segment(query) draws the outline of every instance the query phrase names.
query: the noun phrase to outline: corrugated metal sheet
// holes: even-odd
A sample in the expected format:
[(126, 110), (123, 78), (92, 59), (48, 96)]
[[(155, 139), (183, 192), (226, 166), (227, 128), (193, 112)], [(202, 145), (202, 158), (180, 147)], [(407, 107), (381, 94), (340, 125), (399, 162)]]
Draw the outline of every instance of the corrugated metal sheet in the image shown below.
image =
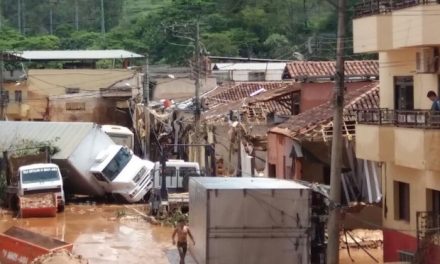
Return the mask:
[[(293, 61), (288, 63), (287, 63), (286, 67), (291, 79), (309, 77), (332, 77), (335, 75), (336, 63), (335, 61)], [(355, 77), (353, 76), (362, 77), (360, 76), (370, 77), (379, 76), (379, 62), (375, 60), (361, 60), (357, 61), (345, 61), (345, 73), (346, 77)]]
[(294, 181), (278, 179), (271, 178), (245, 177), (241, 178), (233, 177), (200, 177), (194, 178), (190, 179), (193, 180), (202, 186), (206, 189), (307, 189), (309, 188)]
[(212, 70), (215, 71), (226, 71), (247, 70), (259, 70), (263, 71), (268, 70), (278, 70), (282, 71), (286, 68), (286, 63), (217, 63), (212, 66)]
[(131, 52), (124, 50), (42, 50), (38, 51), (27, 51), (17, 52), (12, 55), (14, 55), (25, 60), (86, 60), (109, 59), (119, 59), (138, 58), (142, 58), (142, 55)]
[(54, 141), (54, 145), (60, 148), (62, 150), (53, 156), (54, 159), (63, 159), (68, 158), (81, 142), (97, 125), (93, 123), (73, 122), (40, 122), (10, 121), (2, 121), (0, 124), (0, 145), (1, 150), (7, 150), (23, 140), (44, 141)]

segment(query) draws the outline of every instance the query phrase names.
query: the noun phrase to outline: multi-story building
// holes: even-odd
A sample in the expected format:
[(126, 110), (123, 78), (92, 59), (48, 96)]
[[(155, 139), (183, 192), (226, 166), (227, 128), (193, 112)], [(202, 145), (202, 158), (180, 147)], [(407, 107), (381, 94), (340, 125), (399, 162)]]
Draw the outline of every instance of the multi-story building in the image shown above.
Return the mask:
[(440, 263), (440, 113), (430, 110), (432, 102), (427, 98), (427, 93), (432, 90), (439, 94), (440, 76), (439, 58), (440, 50), (440, 0), (362, 0), (356, 8), (353, 26), (354, 52), (359, 53), (379, 53), (380, 99), (380, 109), (359, 111), (356, 132), (356, 153), (359, 158), (380, 162), (382, 172), (384, 243), (384, 262), (417, 259), (418, 263)]

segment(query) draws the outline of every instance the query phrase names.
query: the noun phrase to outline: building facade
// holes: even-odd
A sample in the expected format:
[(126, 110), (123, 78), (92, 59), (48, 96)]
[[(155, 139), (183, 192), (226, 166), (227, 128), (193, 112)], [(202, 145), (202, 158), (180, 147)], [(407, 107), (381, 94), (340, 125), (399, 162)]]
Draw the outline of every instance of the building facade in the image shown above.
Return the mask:
[(439, 92), (439, 61), (440, 35), (436, 29), (440, 23), (440, 1), (426, 0), (421, 1), (393, 0), (391, 1), (360, 1), (356, 9), (353, 24), (354, 51), (358, 53), (379, 52), (380, 100), (380, 108), (358, 111), (358, 123), (356, 129), (356, 154), (359, 158), (379, 162), (382, 171), (384, 243), (384, 262), (416, 260), (420, 263), (440, 263), (440, 158), (440, 115), (430, 110), (432, 102), (427, 98), (428, 91)]

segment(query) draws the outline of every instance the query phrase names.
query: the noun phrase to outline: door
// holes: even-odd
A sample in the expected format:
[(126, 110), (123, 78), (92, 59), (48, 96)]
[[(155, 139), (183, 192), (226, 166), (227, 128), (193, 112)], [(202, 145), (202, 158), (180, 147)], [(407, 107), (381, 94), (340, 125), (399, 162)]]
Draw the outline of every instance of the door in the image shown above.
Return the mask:
[(413, 77), (411, 76), (398, 76), (394, 77), (394, 89), (395, 109), (398, 110), (413, 110), (414, 108), (414, 84)]

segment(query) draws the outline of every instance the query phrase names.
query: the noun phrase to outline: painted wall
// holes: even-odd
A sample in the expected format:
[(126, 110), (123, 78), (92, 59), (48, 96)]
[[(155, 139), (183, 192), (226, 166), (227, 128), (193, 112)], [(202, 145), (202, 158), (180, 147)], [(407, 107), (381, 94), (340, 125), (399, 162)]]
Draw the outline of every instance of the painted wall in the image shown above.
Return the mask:
[[(300, 111), (303, 112), (322, 104), (331, 100), (335, 84), (332, 82), (323, 82), (321, 83), (302, 83), (301, 94)], [(355, 89), (370, 84), (370, 82), (351, 82), (345, 84), (348, 91), (351, 89)]]
[(355, 19), (353, 21), (353, 46), (354, 52), (358, 53), (363, 52), (372, 52), (386, 50), (392, 48), (392, 17), (388, 14), (389, 15), (371, 16)]
[(356, 154), (358, 158), (367, 160), (378, 161), (378, 162), (385, 161), (394, 161), (394, 128), (390, 126), (379, 126), (356, 124)]

